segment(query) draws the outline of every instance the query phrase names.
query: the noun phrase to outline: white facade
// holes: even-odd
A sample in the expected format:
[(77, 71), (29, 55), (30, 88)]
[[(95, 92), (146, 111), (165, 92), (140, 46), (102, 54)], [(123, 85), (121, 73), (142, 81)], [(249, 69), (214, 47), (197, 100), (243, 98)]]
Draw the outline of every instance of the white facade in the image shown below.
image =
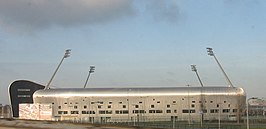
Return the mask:
[(177, 87), (175, 88), (109, 88), (65, 89), (54, 89), (40, 90), (35, 92), (33, 98), (35, 104), (48, 104), (52, 106), (52, 117), (56, 120), (66, 120), (82, 122), (136, 122), (159, 121), (171, 121), (175, 120), (190, 121), (213, 120), (236, 120), (237, 117), (241, 115), (242, 110), (245, 106), (245, 101), (246, 97), (243, 89), (234, 87)]

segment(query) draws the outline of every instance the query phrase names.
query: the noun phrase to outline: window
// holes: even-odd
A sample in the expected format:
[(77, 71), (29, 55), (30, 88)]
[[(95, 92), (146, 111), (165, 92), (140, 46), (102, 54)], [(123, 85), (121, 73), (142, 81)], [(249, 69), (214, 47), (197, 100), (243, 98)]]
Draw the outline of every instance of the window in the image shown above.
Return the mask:
[(58, 106), (58, 109), (61, 109), (61, 106)]
[(58, 114), (63, 114), (63, 111), (58, 111)]
[(163, 111), (161, 110), (156, 110), (156, 113), (163, 113)]
[(111, 105), (108, 105), (108, 108), (111, 108)]
[(122, 102), (119, 102), (119, 104), (122, 104)]
[(167, 108), (170, 108), (170, 105), (167, 105)]
[(171, 113), (171, 110), (166, 110), (166, 113)]
[(191, 104), (191, 107), (194, 108), (195, 106), (195, 104)]
[(126, 105), (123, 105), (123, 108), (126, 108)]
[(77, 109), (77, 106), (74, 106), (74, 109)]
[(237, 109), (233, 109), (233, 112), (237, 112)]
[(112, 110), (108, 110), (107, 109), (106, 114), (112, 114)]
[(149, 113), (155, 113), (155, 110), (149, 110)]
[(217, 104), (217, 107), (219, 107), (219, 104)]
[(112, 104), (112, 102), (109, 102), (109, 104)]
[(65, 111), (58, 111), (58, 114), (67, 114), (69, 112)]
[(143, 102), (140, 101), (139, 103), (141, 104)]
[(139, 108), (139, 105), (135, 105), (135, 108)]
[(192, 101), (192, 103), (195, 103), (195, 101)]
[(189, 113), (189, 110), (182, 110), (182, 113)]
[(84, 109), (88, 108), (86, 107), (88, 106), (84, 105)]
[(223, 102), (226, 103), (226, 101)]
[(210, 101), (210, 103), (213, 103), (213, 101)]
[(193, 110), (184, 109), (183, 108), (182, 113), (190, 113), (188, 112), (192, 113), (195, 113), (197, 111)]
[(151, 108), (154, 108), (154, 105), (151, 105)]
[(177, 110), (174, 110), (174, 113), (177, 113)]
[(223, 113), (229, 113), (230, 111), (230, 109), (223, 109)]
[(138, 113), (145, 113), (145, 111), (143, 110), (133, 110), (133, 113), (137, 114)]
[(210, 113), (218, 113), (219, 111), (219, 109), (212, 109), (211, 108)]
[(157, 103), (160, 103), (160, 101), (157, 101)]
[(79, 114), (79, 111), (71, 111), (71, 114)]
[(99, 110), (101, 108), (103, 107), (100, 105), (98, 105)]
[(128, 114), (128, 110), (116, 110), (115, 113), (118, 114)]
[(176, 103), (176, 101), (173, 101), (173, 103)]
[(228, 104), (228, 107), (230, 107), (230, 104)]
[(99, 111), (99, 114), (106, 114), (106, 111)]

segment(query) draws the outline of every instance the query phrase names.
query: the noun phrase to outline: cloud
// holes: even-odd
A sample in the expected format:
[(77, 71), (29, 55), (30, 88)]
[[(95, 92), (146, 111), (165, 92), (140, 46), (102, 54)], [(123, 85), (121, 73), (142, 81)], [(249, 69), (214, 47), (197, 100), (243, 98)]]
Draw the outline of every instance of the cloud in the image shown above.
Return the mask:
[(174, 22), (178, 21), (180, 16), (180, 11), (177, 3), (176, 2), (176, 1), (159, 0), (153, 0), (148, 3), (146, 8), (147, 10), (147, 11), (151, 12), (153, 19), (157, 21), (161, 21)]
[(0, 0), (0, 27), (3, 27), (7, 29), (27, 28), (30, 29), (41, 29), (48, 28), (52, 26), (70, 27), (91, 24), (99, 24), (114, 20), (115, 20), (121, 17), (134, 15), (134, 11), (132, 7), (132, 0)]

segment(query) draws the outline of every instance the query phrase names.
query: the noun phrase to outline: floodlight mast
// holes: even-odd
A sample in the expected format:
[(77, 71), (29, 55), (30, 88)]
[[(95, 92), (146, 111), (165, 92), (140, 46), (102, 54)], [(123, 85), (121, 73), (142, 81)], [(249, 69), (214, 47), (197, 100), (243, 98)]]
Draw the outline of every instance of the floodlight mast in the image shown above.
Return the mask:
[(65, 49), (65, 53), (59, 64), (56, 69), (48, 83), (44, 89), (44, 90), (49, 89), (49, 87), (58, 70), (62, 63), (64, 59), (70, 56), (71, 49), (67, 49), (66, 51)]
[(222, 67), (215, 55), (213, 51), (213, 49), (208, 47), (207, 49), (206, 47), (209, 56), (213, 56), (221, 70), (225, 77), (229, 86), (230, 87), (234, 87), (229, 78)]
[(196, 68), (196, 65), (191, 65), (192, 72), (193, 70), (195, 72), (200, 83), (203, 88), (203, 84), (200, 78)]
[(89, 75), (95, 71), (95, 66), (90, 66), (90, 68), (86, 81), (84, 85), (84, 87), (85, 89), (88, 82), (90, 77), (91, 76)]

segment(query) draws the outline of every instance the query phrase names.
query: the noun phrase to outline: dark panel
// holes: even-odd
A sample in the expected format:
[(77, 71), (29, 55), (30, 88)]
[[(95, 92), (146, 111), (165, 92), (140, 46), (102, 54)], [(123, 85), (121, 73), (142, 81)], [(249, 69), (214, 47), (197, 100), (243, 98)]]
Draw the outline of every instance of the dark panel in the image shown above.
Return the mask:
[(16, 81), (15, 81), (10, 85), (9, 90), (10, 99), (12, 108), (13, 117), (19, 117), (19, 104), (22, 103), (33, 103), (33, 93), (38, 90), (46, 88), (45, 87), (45, 86), (26, 80), (18, 80)]

